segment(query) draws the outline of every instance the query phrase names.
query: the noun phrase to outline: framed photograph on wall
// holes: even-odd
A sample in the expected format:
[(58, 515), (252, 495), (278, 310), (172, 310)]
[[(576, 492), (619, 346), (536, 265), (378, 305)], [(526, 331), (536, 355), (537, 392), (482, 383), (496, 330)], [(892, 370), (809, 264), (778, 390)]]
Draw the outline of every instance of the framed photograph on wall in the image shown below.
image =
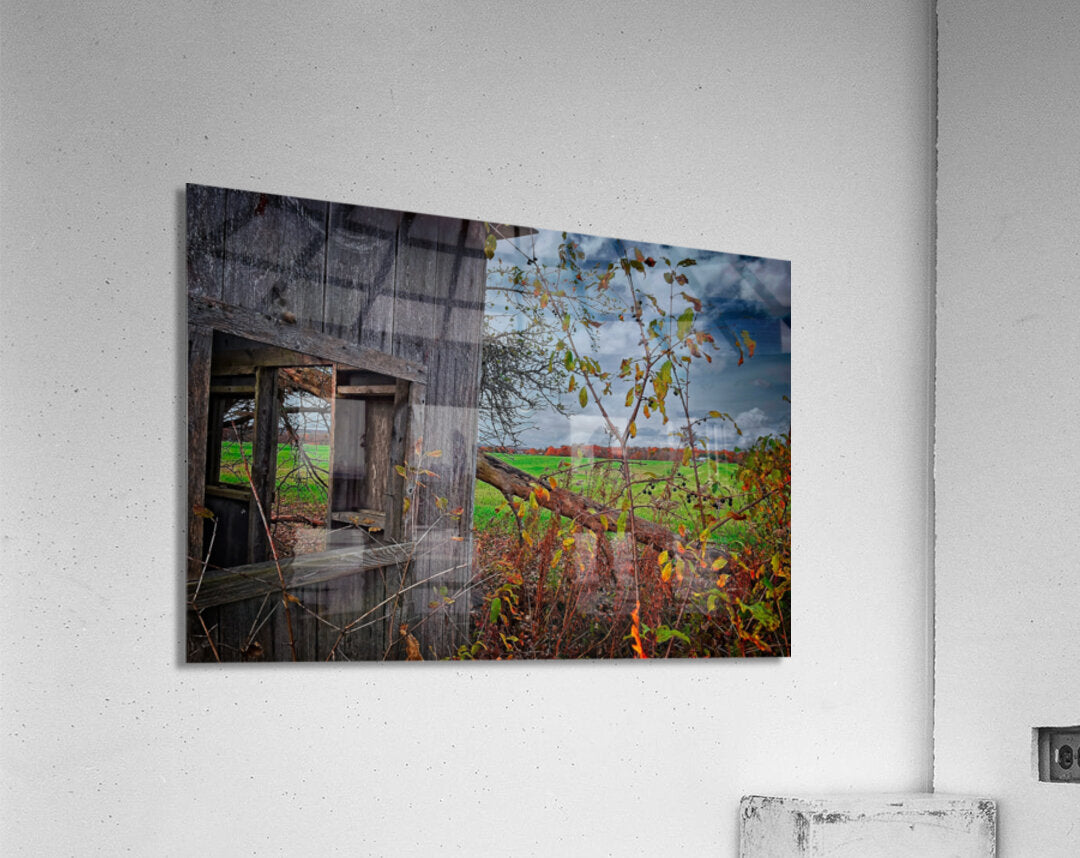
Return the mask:
[(747, 657), (790, 655), (790, 263), (775, 259), (195, 185), (187, 188), (188, 429), (187, 652), (188, 661), (289, 661)]

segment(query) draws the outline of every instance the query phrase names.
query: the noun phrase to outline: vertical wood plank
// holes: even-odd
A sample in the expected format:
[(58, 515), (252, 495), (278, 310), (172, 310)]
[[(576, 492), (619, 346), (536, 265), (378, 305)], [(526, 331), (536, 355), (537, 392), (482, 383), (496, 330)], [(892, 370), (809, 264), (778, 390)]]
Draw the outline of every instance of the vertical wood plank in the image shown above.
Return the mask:
[(207, 328), (189, 326), (188, 412), (187, 417), (188, 428), (187, 475), (188, 486), (187, 497), (188, 538), (187, 543), (188, 575), (197, 575), (201, 565), (205, 519), (196, 512), (196, 508), (204, 506), (206, 465), (206, 452), (212, 340), (212, 332)]
[(395, 270), (397, 261), (397, 234), (402, 212), (352, 205), (330, 204), (329, 233), (327, 249), (327, 281), (324, 312), (324, 332), (357, 343), (362, 347), (390, 352), (393, 327)]
[(220, 298), (222, 293), (227, 189), (188, 184), (186, 188), (186, 253), (188, 293)]
[[(368, 403), (363, 399), (334, 396), (334, 449), (329, 512), (354, 510), (365, 507), (369, 484), (366, 426), (369, 419)], [(323, 617), (340, 629), (358, 617), (379, 600), (381, 589), (370, 574), (339, 579), (325, 586), (320, 599), (320, 607)], [(339, 640), (339, 636), (333, 627), (320, 623), (316, 631), (318, 658), (325, 659), (335, 645), (334, 660), (376, 659), (382, 655), (376, 639), (382, 628), (366, 627)], [(328, 547), (336, 548), (368, 544), (367, 534), (359, 528), (338, 526), (328, 534)], [(338, 370), (335, 374), (335, 394), (338, 387), (355, 382), (359, 374), (346, 370)], [(328, 514), (328, 526), (334, 527)]]
[(390, 470), (388, 476), (389, 483), (387, 488), (385, 510), (387, 535), (392, 540), (403, 540), (403, 508), (405, 479), (396, 469), (406, 463), (406, 441), (408, 433), (408, 421), (410, 409), (411, 385), (407, 382), (398, 380), (395, 387), (389, 455)]
[[(438, 603), (424, 629), (425, 643), (440, 656), (447, 656), (468, 640), (469, 584), (472, 572), (472, 515), (475, 484), (477, 413), (486, 268), (482, 251), (484, 236), (483, 225), (477, 222), (445, 219), (440, 223), (440, 252), (438, 258), (439, 297), (441, 301), (435, 327), (436, 346), (431, 362), (426, 414), (429, 428), (434, 420), (439, 436), (436, 440), (443, 452), (441, 473), (448, 510), (463, 509), (461, 516), (445, 518), (436, 571), (451, 570), (426, 588), (419, 588), (415, 598), (425, 606)], [(445, 586), (453, 602), (439, 598)]]
[[(427, 534), (411, 567), (407, 584), (422, 583), (405, 594), (403, 617), (418, 638), (425, 658), (450, 656), (467, 638), (468, 600), (465, 595), (471, 571), (470, 519), (474, 484), (476, 413), (484, 291), (483, 225), (455, 219), (416, 216), (401, 244), (397, 295), (398, 307), (395, 326), (395, 354), (426, 364), (428, 370), (422, 451), (438, 450), (442, 455), (421, 462), (437, 476), (425, 480), (432, 488), (418, 491), (415, 499), (417, 532)], [(435, 507), (435, 496), (446, 498), (445, 509), (464, 509), (460, 517), (448, 516)]]
[[(395, 283), (395, 313), (392, 351), (394, 355), (428, 366), (434, 350), (437, 305), (439, 301), (438, 265), (439, 219), (432, 216), (405, 214), (399, 231), (398, 256)], [(417, 535), (423, 535), (405, 575), (390, 582), (393, 592), (429, 577), (440, 561), (433, 556), (443, 537), (431, 529), (438, 514), (434, 499), (442, 480), (438, 460), (419, 460), (411, 448), (409, 455), (411, 465), (432, 469), (437, 476), (423, 480), (432, 487), (420, 488), (414, 478), (411, 508)], [(387, 630), (390, 658), (403, 659), (405, 654), (397, 633), (397, 626), (402, 623), (418, 633), (426, 626), (428, 587), (419, 587), (402, 593), (395, 602)], [(438, 449), (433, 444), (437, 434), (429, 415), (425, 413), (425, 435), (417, 435), (414, 443), (424, 451)], [(425, 659), (430, 656), (428, 642), (421, 632), (418, 636)]]
[(206, 460), (205, 477), (207, 485), (220, 482), (221, 454), (223, 435), (223, 421), (230, 405), (234, 400), (228, 397), (211, 394), (209, 401), (206, 446)]
[(391, 469), (391, 442), (393, 418), (393, 401), (385, 398), (371, 398), (366, 400), (366, 419), (364, 429), (364, 451), (366, 478), (363, 483), (361, 497), (361, 506), (366, 509), (381, 511), (385, 509)]
[[(278, 425), (277, 396), (277, 369), (270, 367), (260, 367), (256, 369), (255, 396), (255, 414), (252, 441), (251, 476), (254, 490), (260, 502), (267, 521), (272, 513), (276, 472)], [(263, 518), (253, 498), (249, 529), (249, 563), (270, 559), (269, 543)]]
[(303, 326), (321, 329), (323, 323), (326, 241), (328, 203), (252, 192), (232, 191), (228, 196), (222, 297), (224, 301)]

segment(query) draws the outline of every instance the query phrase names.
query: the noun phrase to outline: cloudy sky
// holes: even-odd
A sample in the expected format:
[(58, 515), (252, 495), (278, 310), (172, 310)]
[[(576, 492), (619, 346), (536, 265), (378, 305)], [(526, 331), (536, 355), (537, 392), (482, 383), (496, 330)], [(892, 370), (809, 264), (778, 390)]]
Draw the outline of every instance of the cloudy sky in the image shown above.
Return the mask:
[[(607, 293), (629, 305), (629, 284), (617, 261), (625, 255), (634, 260), (636, 250), (658, 262), (642, 274), (633, 271), (635, 289), (651, 293), (677, 316), (691, 305), (679, 293), (685, 292), (701, 300), (701, 312), (696, 314), (694, 329), (712, 334), (717, 347), (709, 351), (713, 361), (694, 360), (689, 385), (692, 416), (699, 417), (712, 410), (730, 414), (743, 432), (739, 437), (730, 422), (711, 419), (707, 433), (710, 448), (748, 447), (759, 436), (790, 431), (790, 356), (790, 262), (779, 260), (577, 234), (568, 235), (587, 254), (580, 267), (588, 273), (597, 265), (602, 273), (612, 261), (618, 266)], [(558, 264), (559, 246), (564, 240), (560, 232), (541, 230), (530, 236), (497, 241), (495, 257), (488, 265), (488, 316), (497, 328), (524, 326), (524, 317), (507, 308), (506, 294), (499, 290), (510, 282), (498, 269), (514, 266), (526, 267), (530, 258), (547, 269), (549, 280)], [(531, 421), (536, 427), (522, 434), (523, 445), (536, 447), (574, 443), (608, 443), (603, 420), (594, 402), (581, 409), (576, 392), (563, 395), (569, 417), (553, 411), (534, 414)], [(621, 322), (614, 313), (606, 313), (589, 353), (615, 375), (623, 358), (642, 353), (639, 328), (629, 315)], [(635, 446), (678, 446), (675, 403), (669, 402), (670, 421), (665, 427), (656, 413), (649, 421), (638, 416)], [(630, 411), (624, 407), (627, 383), (619, 381), (604, 405), (622, 429)], [(678, 268), (689, 283), (669, 285), (664, 280), (664, 256), (674, 263), (684, 259), (696, 259), (696, 265)], [(756, 343), (755, 354), (740, 366), (734, 340), (745, 330)], [(556, 339), (561, 336), (556, 318), (548, 313)]]

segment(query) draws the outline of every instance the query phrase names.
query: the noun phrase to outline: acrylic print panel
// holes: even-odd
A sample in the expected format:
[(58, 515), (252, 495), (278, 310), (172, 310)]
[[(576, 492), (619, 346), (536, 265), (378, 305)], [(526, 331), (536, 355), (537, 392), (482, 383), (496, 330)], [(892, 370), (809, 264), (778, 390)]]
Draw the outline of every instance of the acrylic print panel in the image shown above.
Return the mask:
[(790, 265), (778, 260), (200, 186), (187, 187), (189, 370), (187, 653), (189, 661), (425, 660), (773, 656), (790, 654)]

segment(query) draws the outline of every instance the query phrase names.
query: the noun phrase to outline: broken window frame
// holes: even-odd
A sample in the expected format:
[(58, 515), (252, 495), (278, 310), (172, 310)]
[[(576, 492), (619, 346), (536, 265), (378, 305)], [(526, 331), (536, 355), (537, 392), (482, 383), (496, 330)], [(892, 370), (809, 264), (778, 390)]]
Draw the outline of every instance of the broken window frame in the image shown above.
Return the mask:
[[(188, 419), (188, 605), (199, 609), (232, 603), (286, 589), (320, 583), (356, 573), (405, 562), (412, 550), (404, 507), (411, 487), (397, 466), (406, 463), (406, 452), (422, 432), (426, 372), (420, 365), (301, 326), (288, 318), (279, 319), (203, 296), (188, 295), (189, 350)], [(333, 387), (326, 525), (328, 532), (328, 550), (278, 560), (264, 555), (269, 548), (259, 504), (268, 517), (272, 497), (277, 446), (276, 377), (279, 366), (332, 366)], [(214, 439), (210, 429), (215, 332), (249, 341), (265, 352), (248, 366), (254, 370), (255, 424), (253, 432), (251, 508), (248, 517), (248, 563), (208, 571), (209, 554), (206, 500), (208, 491), (222, 492), (208, 483), (207, 476)], [(382, 510), (335, 508), (335, 471), (341, 455), (336, 409), (340, 400), (390, 401), (391, 415), (385, 453), (387, 486)], [(358, 527), (380, 534), (379, 538), (337, 548), (330, 547), (335, 526)], [(350, 382), (337, 388), (339, 375)]]

